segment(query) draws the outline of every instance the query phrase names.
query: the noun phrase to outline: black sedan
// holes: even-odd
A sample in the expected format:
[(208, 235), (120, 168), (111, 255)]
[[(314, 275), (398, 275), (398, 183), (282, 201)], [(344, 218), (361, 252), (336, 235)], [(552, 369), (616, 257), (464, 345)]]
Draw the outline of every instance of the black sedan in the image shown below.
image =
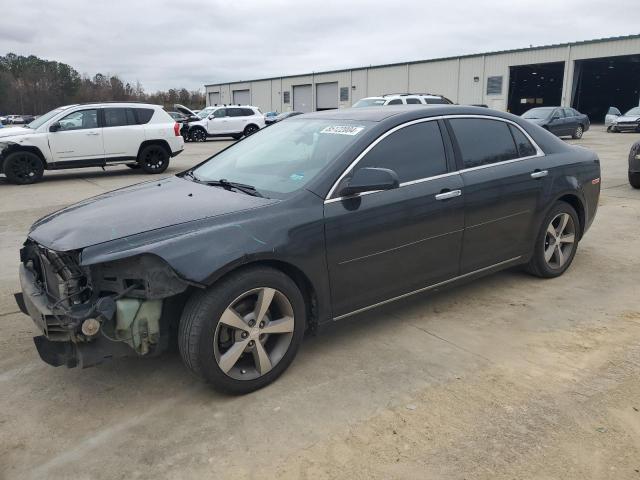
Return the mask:
[(557, 136), (570, 136), (575, 139), (580, 139), (590, 126), (590, 121), (587, 115), (583, 114), (572, 108), (560, 107), (537, 107), (529, 110), (522, 115), (523, 118), (544, 128)]
[(293, 111), (289, 111), (291, 112), (284, 112), (274, 116), (266, 117), (265, 116), (265, 121), (266, 125), (270, 125), (295, 116), (300, 115), (304, 112)]
[(542, 128), (514, 116), (478, 107), (436, 106), (430, 108), (403, 106), (338, 110), (302, 115), (261, 130), (182, 174), (139, 184), (95, 197), (46, 216), (34, 224), (21, 251), (19, 307), (32, 318), (43, 334), (34, 339), (42, 359), (50, 364), (85, 367), (123, 355), (151, 356), (166, 350), (174, 333), (184, 362), (191, 370), (224, 392), (246, 393), (274, 381), (291, 363), (306, 331), (408, 297), (519, 265), (541, 278), (560, 277), (572, 263), (580, 241), (595, 217), (600, 188), (600, 163), (595, 153), (566, 144)]
[(640, 189), (640, 141), (634, 144), (631, 149), (629, 154), (628, 161), (629, 164), (628, 175), (629, 182), (632, 187), (636, 189)]

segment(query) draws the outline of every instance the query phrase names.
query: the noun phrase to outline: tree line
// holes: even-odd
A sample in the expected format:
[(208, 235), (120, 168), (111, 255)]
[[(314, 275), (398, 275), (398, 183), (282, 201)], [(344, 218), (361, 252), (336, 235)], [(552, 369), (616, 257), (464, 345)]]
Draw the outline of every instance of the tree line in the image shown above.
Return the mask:
[(98, 73), (91, 77), (79, 74), (72, 66), (59, 62), (46, 60), (33, 56), (23, 56), (10, 53), (5, 56), (0, 56), (0, 114), (24, 114), (39, 115), (62, 105), (87, 102), (122, 101), (139, 101), (162, 105), (171, 110), (176, 102), (192, 108), (202, 108), (205, 103), (204, 94), (198, 91), (189, 91), (185, 88), (146, 93), (139, 82), (132, 83), (124, 82), (116, 75), (106, 75)]

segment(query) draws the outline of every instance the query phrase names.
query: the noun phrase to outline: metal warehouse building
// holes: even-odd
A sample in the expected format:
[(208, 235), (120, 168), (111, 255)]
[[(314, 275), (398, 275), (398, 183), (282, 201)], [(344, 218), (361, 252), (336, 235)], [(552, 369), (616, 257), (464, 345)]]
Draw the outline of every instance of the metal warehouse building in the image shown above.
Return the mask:
[(206, 85), (207, 104), (251, 104), (259, 107), (264, 111), (286, 111), (295, 110), (304, 112), (348, 107), (361, 98), (391, 93), (440, 93), (458, 104), (484, 104), (492, 108), (519, 114), (535, 106), (560, 105), (573, 107), (589, 115), (593, 121), (601, 121), (610, 105), (623, 110), (640, 105), (640, 35), (626, 36), (496, 52), (322, 72)]

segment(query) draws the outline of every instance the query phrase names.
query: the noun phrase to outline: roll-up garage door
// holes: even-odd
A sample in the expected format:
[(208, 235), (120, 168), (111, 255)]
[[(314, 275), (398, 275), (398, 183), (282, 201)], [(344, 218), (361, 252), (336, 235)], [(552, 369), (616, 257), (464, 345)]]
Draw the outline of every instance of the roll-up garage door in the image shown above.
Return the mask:
[(249, 105), (250, 103), (250, 90), (246, 89), (247, 90), (234, 90), (233, 93), (233, 104), (240, 105)]
[(338, 82), (332, 82), (330, 83), (320, 83), (316, 85), (316, 110), (321, 111), (321, 110), (338, 109)]
[(293, 102), (294, 110), (305, 113), (312, 111), (312, 85), (300, 85), (298, 86), (293, 86)]
[(209, 95), (209, 104), (210, 106), (214, 106), (220, 104), (220, 93), (218, 92), (210, 92)]

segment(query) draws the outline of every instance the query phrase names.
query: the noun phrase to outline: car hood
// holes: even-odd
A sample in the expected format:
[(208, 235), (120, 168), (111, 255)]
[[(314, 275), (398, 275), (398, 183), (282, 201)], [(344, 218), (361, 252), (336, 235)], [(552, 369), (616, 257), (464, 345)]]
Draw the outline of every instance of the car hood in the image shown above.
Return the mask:
[(187, 107), (180, 104), (174, 104), (174, 106), (175, 110), (181, 113), (182, 113), (188, 117), (191, 116), (196, 116), (196, 114), (192, 110)]
[(7, 137), (19, 136), (28, 134), (35, 133), (33, 129), (21, 127), (17, 128), (12, 127), (8, 128), (4, 128), (0, 133), (0, 141)]
[(171, 177), (143, 183), (100, 195), (70, 206), (44, 217), (33, 224), (28, 237), (46, 247), (56, 251), (78, 250), (87, 247), (137, 234), (175, 225), (261, 207), (277, 202), (277, 200), (262, 198), (196, 183), (179, 177)]

